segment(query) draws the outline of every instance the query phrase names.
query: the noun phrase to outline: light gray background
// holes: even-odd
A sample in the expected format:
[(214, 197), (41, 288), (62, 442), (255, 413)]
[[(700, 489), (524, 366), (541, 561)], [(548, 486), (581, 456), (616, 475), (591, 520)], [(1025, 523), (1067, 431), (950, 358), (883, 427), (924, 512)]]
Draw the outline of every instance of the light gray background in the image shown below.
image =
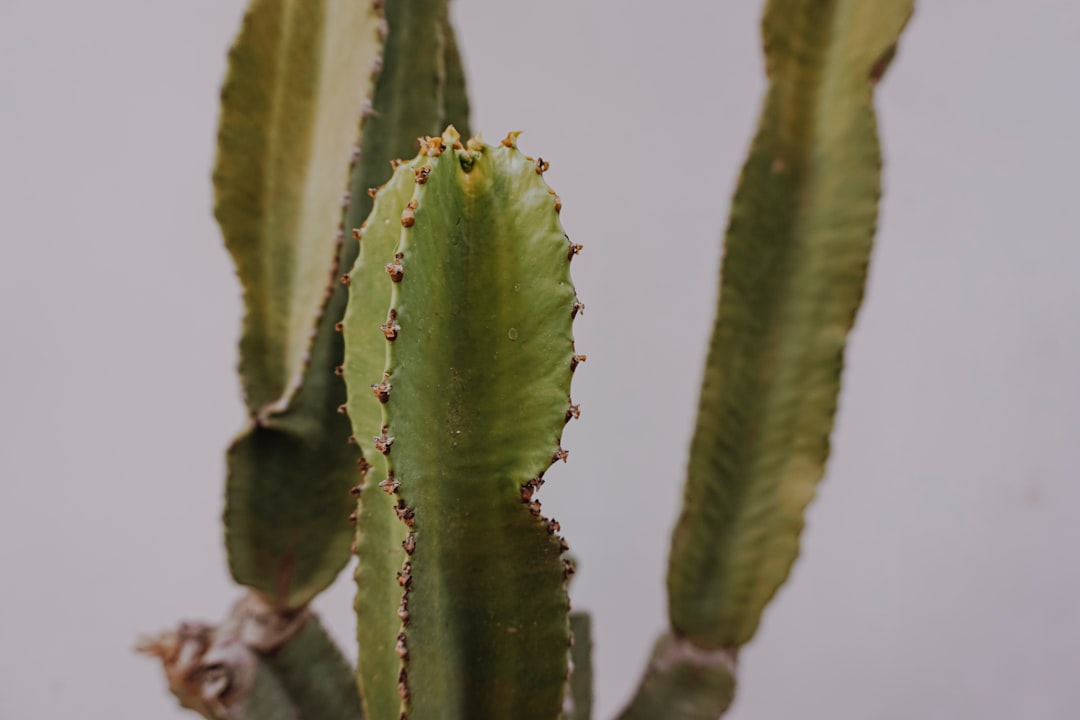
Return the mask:
[[(1072, 718), (1080, 705), (1080, 573), (1077, 569), (1080, 444), (1080, 350), (1077, 209), (1080, 111), (1080, 7), (1065, 0), (922, 0), (880, 94), (886, 190), (867, 300), (853, 333), (832, 459), (804, 535), (803, 555), (742, 658), (740, 691), (731, 718)], [(130, 652), (137, 633), (161, 630), (182, 618), (218, 618), (236, 593), (225, 570), (219, 524), (224, 446), (243, 421), (234, 368), (240, 293), (208, 208), (217, 93), (242, 1), (0, 1), (0, 403), (0, 718), (182, 718), (156, 665)], [(721, 229), (764, 88), (757, 27), (761, 2), (572, 0), (459, 0), (454, 10), (470, 73), (476, 127), (493, 139), (523, 128), (522, 148), (551, 160), (549, 180), (564, 198), (564, 226), (586, 249), (573, 268), (588, 314), (577, 324), (578, 347), (590, 357), (574, 381), (585, 414), (566, 434), (572, 462), (552, 473), (542, 495), (582, 560), (573, 602), (596, 613), (599, 718), (608, 716), (626, 699), (664, 617), (663, 569), (712, 315)], [(347, 647), (352, 631), (348, 574), (316, 604)]]

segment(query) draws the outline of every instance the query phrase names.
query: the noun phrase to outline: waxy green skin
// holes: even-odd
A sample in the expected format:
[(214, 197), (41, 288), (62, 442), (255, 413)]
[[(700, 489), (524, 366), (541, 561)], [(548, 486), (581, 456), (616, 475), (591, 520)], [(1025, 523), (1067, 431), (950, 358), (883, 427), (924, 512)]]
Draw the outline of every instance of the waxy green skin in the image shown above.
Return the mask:
[(335, 297), (343, 208), (366, 98), (371, 94), (382, 48), (382, 17), (371, 2), (253, 0), (232, 50), (223, 92), (218, 154), (214, 172), (215, 212), (244, 289), (245, 316), (240, 348), (240, 373), (251, 420), (229, 449), (225, 521), (230, 570), (237, 582), (255, 588), (281, 610), (299, 609), (329, 585), (348, 561), (351, 529), (347, 521), (353, 503), (346, 490), (357, 482), (357, 449), (344, 444), (351, 428), (336, 408), (344, 402), (343, 384), (331, 373), (342, 357), (341, 339), (333, 333), (345, 296)]
[[(741, 176), (724, 245), (719, 310), (706, 365), (682, 513), (674, 533), (667, 582), (672, 633), (661, 640), (638, 693), (621, 718), (651, 718), (663, 707), (667, 718), (712, 720), (730, 704), (734, 690), (734, 652), (755, 634), (763, 610), (788, 575), (797, 554), (804, 512), (823, 474), (837, 401), (846, 339), (862, 299), (877, 217), (881, 161), (872, 97), (912, 9), (912, 0), (769, 0), (762, 25), (770, 83), (758, 131)], [(683, 642), (677, 662), (664, 655)]]
[[(400, 704), (398, 681), (401, 663), (395, 651), (401, 622), (397, 615), (402, 592), (395, 576), (400, 567), (405, 528), (393, 515), (394, 500), (377, 487), (387, 474), (383, 456), (375, 451), (372, 439), (382, 424), (382, 407), (368, 386), (381, 380), (386, 364), (386, 340), (378, 325), (385, 323), (392, 289), (383, 265), (392, 258), (399, 239), (401, 208), (413, 193), (414, 177), (410, 168), (400, 167), (391, 181), (391, 160), (416, 155), (418, 137), (436, 135), (451, 122), (468, 129), (468, 105), (463, 72), (444, 0), (416, 0), (385, 5), (388, 35), (371, 111), (365, 125), (346, 223), (362, 240), (346, 239), (342, 259), (349, 276), (347, 311), (344, 302), (334, 310), (350, 330), (348, 351), (344, 354), (343, 372), (367, 381), (350, 384), (347, 402), (350, 420), (358, 430), (353, 435), (371, 469), (360, 481), (355, 544), (357, 593), (356, 598), (358, 653), (357, 678), (367, 717), (396, 717)], [(382, 185), (374, 202), (368, 191)]]
[[(510, 144), (493, 147), (471, 142), (462, 148), (453, 130), (434, 142), (381, 193), (365, 232), (386, 226), (379, 212), (384, 196), (400, 202), (398, 177), (414, 176), (410, 200), (396, 208), (402, 280), (393, 283), (390, 306), (401, 329), (387, 346), (385, 371), (392, 386), (380, 423), (366, 434), (393, 439), (385, 462), (397, 510), (392, 517), (412, 534), (412, 553), (398, 546), (399, 600), (407, 612), (407, 622), (397, 621), (398, 679), (403, 687), (401, 709), (410, 718), (553, 718), (559, 715), (566, 678), (569, 634), (562, 541), (549, 524), (523, 500), (522, 488), (544, 474), (555, 458), (568, 413), (574, 353), (571, 325), (576, 296), (569, 275), (572, 248), (558, 220), (555, 199), (532, 161)], [(383, 377), (356, 377), (347, 361), (345, 378), (356, 401)], [(350, 360), (353, 334), (366, 332), (348, 317), (344, 329)]]

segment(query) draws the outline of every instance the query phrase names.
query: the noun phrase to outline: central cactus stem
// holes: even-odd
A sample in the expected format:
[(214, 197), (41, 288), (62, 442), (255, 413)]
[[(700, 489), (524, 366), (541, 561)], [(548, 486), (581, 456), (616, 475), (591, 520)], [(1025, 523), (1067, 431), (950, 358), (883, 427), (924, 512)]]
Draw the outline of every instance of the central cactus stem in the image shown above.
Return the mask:
[(560, 444), (563, 425), (578, 413), (569, 396), (572, 373), (583, 357), (574, 353), (572, 324), (578, 305), (568, 265), (580, 247), (571, 243), (558, 220), (559, 201), (541, 177), (548, 163), (522, 155), (512, 134), (498, 147), (461, 139), (451, 127), (440, 137), (424, 139), (419, 157), (398, 166), (391, 181), (377, 192), (372, 214), (360, 232), (362, 252), (350, 276), (352, 292), (344, 323), (349, 416), (370, 467), (360, 490), (358, 631), (360, 642), (360, 679), (366, 707), (374, 718), (552, 718), (558, 715), (565, 686), (569, 635), (566, 581), (573, 568), (562, 556), (567, 547), (555, 521), (544, 518), (535, 495), (550, 464), (567, 457)]

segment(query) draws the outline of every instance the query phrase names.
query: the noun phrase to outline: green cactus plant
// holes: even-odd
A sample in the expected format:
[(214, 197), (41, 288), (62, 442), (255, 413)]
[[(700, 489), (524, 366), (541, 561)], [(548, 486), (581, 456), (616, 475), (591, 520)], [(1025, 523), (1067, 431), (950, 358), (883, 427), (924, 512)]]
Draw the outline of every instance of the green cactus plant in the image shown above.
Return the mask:
[[(445, 0), (253, 0), (229, 59), (215, 177), (216, 212), (246, 295), (240, 371), (251, 421), (228, 452), (225, 524), (230, 570), (248, 592), (219, 626), (188, 624), (143, 643), (142, 649), (161, 658), (172, 690), (182, 704), (210, 718), (318, 718), (341, 719), (520, 718), (586, 720), (591, 717), (591, 623), (586, 614), (569, 612), (567, 583), (574, 570), (556, 520), (544, 518), (537, 494), (549, 465), (567, 458), (560, 442), (563, 426), (578, 415), (569, 388), (578, 363), (571, 326), (581, 308), (568, 269), (578, 250), (559, 222), (560, 198), (542, 179), (548, 163), (520, 153), (514, 132), (496, 146), (469, 137), (465, 79)], [(701, 719), (721, 716), (734, 698), (738, 649), (753, 637), (764, 608), (786, 578), (796, 556), (804, 510), (824, 472), (846, 340), (862, 297), (881, 188), (873, 93), (912, 9), (912, 0), (769, 0), (762, 25), (770, 84), (758, 129), (735, 196), (725, 242), (720, 301), (691, 448), (683, 512), (674, 533), (668, 579), (670, 630), (659, 638), (638, 690), (619, 717)], [(343, 568), (356, 554), (358, 667), (350, 669), (308, 606)]]

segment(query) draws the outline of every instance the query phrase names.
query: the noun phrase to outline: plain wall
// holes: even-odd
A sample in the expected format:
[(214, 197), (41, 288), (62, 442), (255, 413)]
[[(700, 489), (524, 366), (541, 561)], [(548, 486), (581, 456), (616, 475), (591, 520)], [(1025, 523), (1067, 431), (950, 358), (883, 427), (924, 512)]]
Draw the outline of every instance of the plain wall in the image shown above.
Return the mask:
[[(848, 347), (845, 381), (828, 473), (809, 512), (800, 560), (741, 657), (740, 689), (731, 719), (1075, 718), (1080, 702), (1080, 574), (1075, 554), (1080, 546), (1080, 346), (1077, 208), (1080, 111), (1080, 5), (1062, 0), (922, 0), (878, 96), (885, 161), (881, 222), (867, 297)], [(188, 618), (217, 619), (237, 593), (225, 568), (220, 527), (224, 447), (244, 419), (234, 372), (240, 312), (238, 285), (210, 213), (210, 170), (224, 55), (242, 13), (241, 0), (4, 2), (0, 2), (0, 484), (0, 718), (183, 718), (156, 664), (131, 652), (136, 637)], [(714, 305), (721, 232), (764, 89), (756, 2), (572, 0), (458, 0), (454, 12), (470, 74), (475, 127), (494, 140), (522, 128), (521, 148), (552, 161), (547, 178), (564, 199), (563, 223), (585, 250), (573, 267), (586, 315), (576, 324), (577, 346), (590, 357), (575, 377), (574, 396), (585, 412), (564, 437), (571, 463), (552, 472), (542, 494), (581, 561), (572, 600), (595, 613), (598, 717), (609, 717), (628, 696), (664, 619), (664, 569)], [(347, 574), (316, 604), (346, 648), (352, 642), (351, 585)]]

